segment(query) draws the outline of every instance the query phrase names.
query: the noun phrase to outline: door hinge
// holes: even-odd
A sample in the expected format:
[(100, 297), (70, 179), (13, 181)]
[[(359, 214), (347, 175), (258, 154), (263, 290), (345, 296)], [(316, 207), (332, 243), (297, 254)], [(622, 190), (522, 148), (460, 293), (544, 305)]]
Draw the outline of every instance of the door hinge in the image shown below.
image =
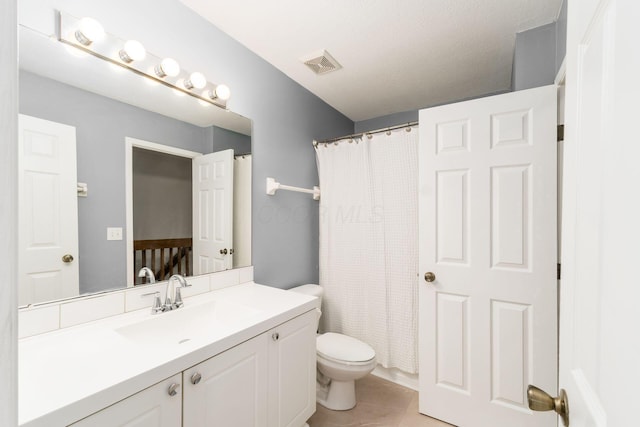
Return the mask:
[(557, 141), (564, 141), (564, 125), (562, 124), (558, 125), (557, 126)]
[(557, 280), (560, 280), (561, 278), (561, 264), (559, 263), (557, 263)]

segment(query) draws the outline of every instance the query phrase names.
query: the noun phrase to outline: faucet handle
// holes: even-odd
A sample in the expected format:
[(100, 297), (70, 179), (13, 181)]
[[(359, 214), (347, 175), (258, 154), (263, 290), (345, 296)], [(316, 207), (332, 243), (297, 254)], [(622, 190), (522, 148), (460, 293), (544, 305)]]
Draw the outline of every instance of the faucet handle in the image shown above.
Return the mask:
[(155, 296), (153, 305), (151, 309), (151, 314), (156, 314), (163, 311), (163, 307), (160, 298), (160, 294), (159, 290), (154, 292), (146, 293), (141, 295), (141, 299), (142, 297), (151, 296)]
[(179, 286), (176, 286), (174, 292), (174, 298), (173, 307), (178, 308), (183, 307), (184, 303), (181, 296), (181, 292), (180, 288), (185, 287), (191, 287), (192, 285), (188, 283), (185, 277), (180, 275), (173, 276), (178, 282)]
[(181, 296), (180, 286), (175, 289), (175, 299), (173, 303), (173, 305), (175, 308), (179, 308), (183, 306), (185, 304), (184, 303)]

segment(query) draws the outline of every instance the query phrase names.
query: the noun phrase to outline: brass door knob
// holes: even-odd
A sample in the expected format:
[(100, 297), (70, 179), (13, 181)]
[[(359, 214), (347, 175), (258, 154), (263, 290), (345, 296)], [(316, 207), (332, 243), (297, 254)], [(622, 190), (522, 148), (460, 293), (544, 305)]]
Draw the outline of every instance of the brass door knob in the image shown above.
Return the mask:
[(225, 255), (228, 253), (228, 250), (225, 248), (220, 250), (220, 254)]
[(561, 417), (564, 426), (569, 426), (569, 411), (567, 395), (564, 389), (561, 389), (558, 397), (553, 397), (544, 391), (530, 384), (527, 389), (527, 396), (529, 409), (536, 411), (545, 411), (554, 410)]
[(430, 283), (435, 281), (436, 277), (434, 273), (432, 272), (426, 272), (424, 276), (425, 281)]
[(62, 261), (66, 263), (70, 263), (73, 262), (74, 258), (71, 254), (66, 254), (62, 256)]

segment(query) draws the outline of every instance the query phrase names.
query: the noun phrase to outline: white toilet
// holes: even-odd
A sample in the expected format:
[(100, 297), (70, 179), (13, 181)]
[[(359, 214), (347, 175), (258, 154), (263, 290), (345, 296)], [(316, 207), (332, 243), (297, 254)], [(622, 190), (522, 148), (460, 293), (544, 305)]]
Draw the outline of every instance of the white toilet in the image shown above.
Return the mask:
[[(318, 335), (316, 342), (318, 375), (317, 382), (317, 402), (329, 409), (336, 410), (347, 410), (352, 408), (356, 405), (355, 388), (355, 380), (362, 378), (372, 371), (376, 366), (375, 351), (369, 345), (352, 337), (336, 333), (329, 332)], [(292, 288), (291, 291), (317, 296), (318, 323), (321, 315), (321, 303), (323, 292), (322, 286), (308, 284)]]

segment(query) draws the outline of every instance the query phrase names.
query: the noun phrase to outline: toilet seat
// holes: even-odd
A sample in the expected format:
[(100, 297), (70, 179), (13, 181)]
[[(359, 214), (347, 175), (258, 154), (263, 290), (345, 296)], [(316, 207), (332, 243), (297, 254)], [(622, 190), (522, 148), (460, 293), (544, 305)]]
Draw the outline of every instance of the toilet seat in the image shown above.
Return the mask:
[(365, 365), (371, 362), (375, 357), (375, 351), (367, 344), (352, 337), (341, 334), (328, 332), (317, 337), (316, 346), (318, 356), (327, 360), (348, 365)]

